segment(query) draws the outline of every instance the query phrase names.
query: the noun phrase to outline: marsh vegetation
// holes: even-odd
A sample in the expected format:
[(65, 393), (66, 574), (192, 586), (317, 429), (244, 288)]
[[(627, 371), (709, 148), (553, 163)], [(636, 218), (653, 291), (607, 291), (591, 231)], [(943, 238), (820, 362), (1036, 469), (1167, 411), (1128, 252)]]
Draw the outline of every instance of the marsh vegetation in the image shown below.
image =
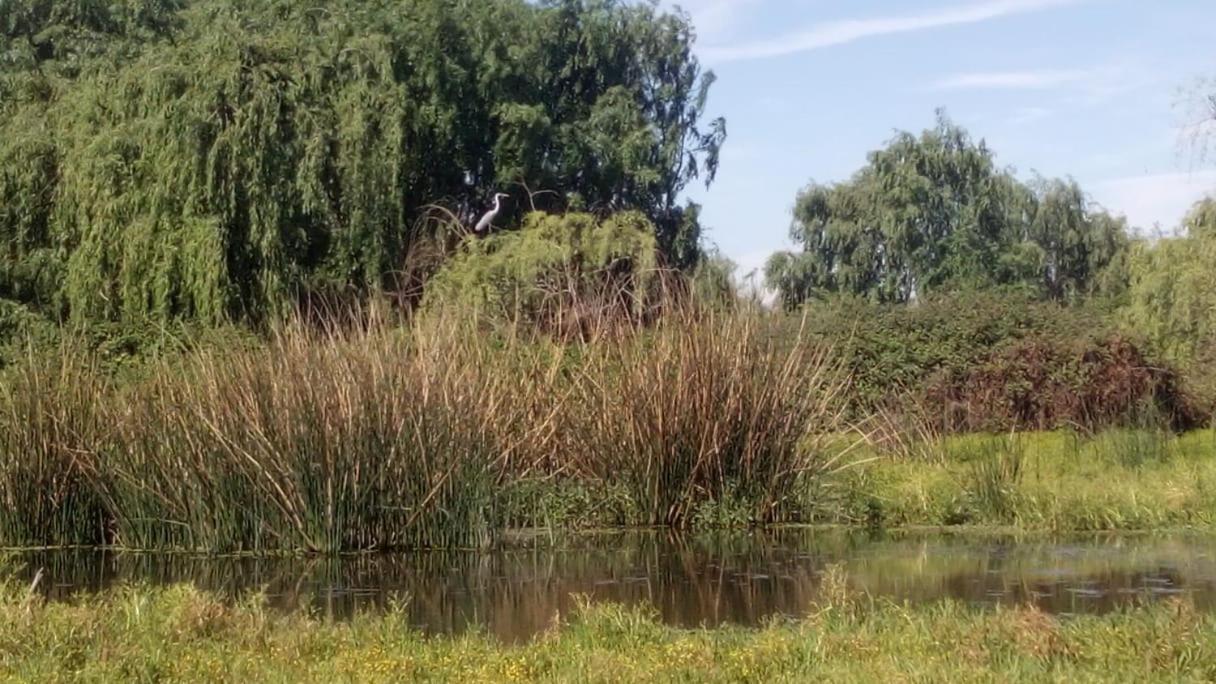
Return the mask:
[(825, 579), (830, 586), (809, 618), (775, 621), (760, 629), (681, 629), (662, 625), (647, 608), (586, 604), (545, 636), (523, 645), (507, 646), (478, 633), (450, 639), (430, 639), (411, 629), (401, 611), (362, 615), (348, 622), (331, 623), (306, 615), (277, 616), (255, 598), (233, 605), (186, 586), (162, 589), (135, 586), (71, 603), (44, 604), (9, 585), (0, 602), (0, 673), (22, 680), (79, 679), (85, 680), (152, 679), (163, 681), (230, 680), (323, 680), (398, 681), (405, 678), (433, 681), (770, 681), (779, 680), (886, 681), (903, 677), (937, 680), (1104, 680), (1168, 681), (1209, 679), (1216, 659), (1216, 619), (1181, 600), (1135, 610), (1059, 621), (1031, 607), (984, 611), (950, 601), (918, 607), (868, 599), (847, 590), (838, 571)]
[[(332, 563), (343, 552), (500, 552), (507, 536), (555, 545), (586, 529), (734, 532), (832, 524), (873, 534), (919, 526), (1049, 533), (1199, 529), (1216, 526), (1216, 269), (1216, 200), (1199, 201), (1173, 233), (1153, 236), (1099, 206), (1073, 179), (1023, 178), (942, 110), (925, 132), (897, 132), (845, 183), (809, 185), (794, 198), (791, 251), (774, 254), (749, 290), (707, 239), (690, 188), (717, 177), (727, 122), (711, 115), (714, 75), (698, 62), (690, 16), (655, 3), (618, 0), (336, 0), (320, 6), (270, 0), (10, 0), (0, 3), (0, 547), (155, 552)], [(751, 630), (676, 630), (645, 607), (587, 606), (543, 638), (510, 648), (476, 633), (432, 642), (407, 627), (401, 606), (335, 626), (308, 614), (279, 615), (245, 594), (233, 604), (192, 588), (126, 586), (59, 604), (0, 579), (0, 674), (19, 679), (196, 679), (677, 680), (1049, 678), (1212, 679), (1212, 617), (1188, 600), (1061, 622), (1029, 606), (990, 611), (952, 602), (910, 608), (852, 595), (834, 571), (824, 576), (812, 615)], [(488, 197), (495, 200), (492, 230), (469, 234)]]

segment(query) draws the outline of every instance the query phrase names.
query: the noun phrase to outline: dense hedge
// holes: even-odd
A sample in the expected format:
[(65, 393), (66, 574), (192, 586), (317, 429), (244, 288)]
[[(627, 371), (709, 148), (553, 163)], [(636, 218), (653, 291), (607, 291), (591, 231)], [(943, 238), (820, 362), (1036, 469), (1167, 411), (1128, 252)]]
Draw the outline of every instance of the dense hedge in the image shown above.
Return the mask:
[(1148, 353), (1144, 344), (1120, 329), (1108, 312), (1096, 307), (1069, 306), (1033, 301), (1017, 294), (962, 293), (931, 298), (912, 305), (877, 305), (852, 297), (811, 304), (804, 324), (816, 340), (835, 349), (851, 375), (850, 412), (859, 418), (883, 407), (909, 411), (911, 406), (944, 429), (1049, 429), (1068, 425), (1094, 428), (1109, 424), (1161, 419), (1181, 428), (1204, 419), (1204, 413), (1183, 390), (1177, 373)]

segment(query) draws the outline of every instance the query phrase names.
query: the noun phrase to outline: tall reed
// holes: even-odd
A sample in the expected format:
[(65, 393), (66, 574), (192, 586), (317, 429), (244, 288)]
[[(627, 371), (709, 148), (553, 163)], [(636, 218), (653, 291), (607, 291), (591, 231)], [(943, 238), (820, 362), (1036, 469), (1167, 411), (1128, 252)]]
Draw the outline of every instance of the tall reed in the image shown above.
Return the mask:
[(1020, 436), (1014, 433), (1008, 435), (978, 436), (958, 450), (954, 457), (969, 464), (970, 475), (967, 489), (975, 505), (990, 518), (1010, 522), (1015, 520), (1019, 485), (1023, 479), (1025, 462), (1025, 445)]
[(495, 531), (496, 477), (516, 449), (511, 440), (529, 436), (534, 426), (525, 424), (520, 386), (513, 376), (500, 372), (500, 360), (511, 352), (481, 342), (459, 321), (431, 319), (404, 334), (381, 328), (353, 333), (312, 332), (297, 326), (278, 331), (266, 348), (234, 354), (202, 353), (171, 372), (166, 370), (134, 396), (102, 481), (122, 544), (136, 547), (217, 550), (335, 550), (469, 546), (487, 543)]
[(342, 551), (399, 548), (479, 546), (491, 542), (504, 523), (527, 524), (507, 514), (513, 484), (559, 481), (592, 491), (628, 492), (632, 522), (687, 526), (704, 507), (729, 503), (733, 519), (763, 523), (796, 516), (795, 500), (819, 473), (834, 466), (837, 452), (827, 444), (840, 423), (835, 399), (843, 384), (824, 350), (772, 339), (761, 314), (702, 310), (670, 303), (657, 322), (580, 312), (579, 335), (487, 319), (469, 311), (429, 311), (405, 325), (390, 325), (371, 316), (346, 316), (341, 327), (299, 322), (275, 330), (262, 346), (195, 350), (153, 361), (126, 383), (112, 382), (67, 348), (18, 369), (4, 385), (0, 452), (0, 545), (113, 544), (129, 548), (223, 552)]
[(800, 484), (836, 463), (828, 440), (842, 423), (837, 398), (844, 383), (823, 349), (776, 341), (765, 334), (763, 317), (687, 309), (669, 313), (652, 329), (638, 330), (622, 339), (588, 349), (577, 379), (577, 407), (568, 418), (581, 449), (571, 456), (580, 459), (583, 470), (602, 480), (624, 480), (651, 524), (688, 525), (698, 503), (744, 501), (754, 522), (776, 521), (788, 513)]
[(31, 356), (7, 371), (0, 381), (0, 546), (52, 546), (101, 544), (105, 539), (104, 517), (99, 499), (88, 481), (95, 446), (105, 440), (108, 427), (98, 400), (107, 395), (105, 384), (86, 353), (70, 346), (49, 357)]

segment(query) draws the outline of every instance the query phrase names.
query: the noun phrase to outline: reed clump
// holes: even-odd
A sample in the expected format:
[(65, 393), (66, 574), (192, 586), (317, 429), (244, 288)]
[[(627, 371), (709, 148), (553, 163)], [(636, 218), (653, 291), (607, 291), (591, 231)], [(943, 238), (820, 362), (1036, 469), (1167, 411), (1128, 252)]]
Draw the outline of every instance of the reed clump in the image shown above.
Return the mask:
[(94, 464), (91, 458), (97, 447), (108, 438), (109, 424), (100, 401), (110, 390), (93, 365), (90, 358), (67, 345), (57, 354), (47, 357), (30, 355), (0, 376), (0, 539), (11, 546), (92, 545), (105, 542), (104, 514), (96, 490), (90, 486), (90, 474)]
[[(508, 509), (521, 483), (538, 482), (626, 492), (629, 522), (689, 526), (694, 511), (729, 498), (755, 523), (792, 518), (798, 489), (835, 463), (819, 439), (838, 427), (832, 400), (841, 383), (824, 351), (799, 345), (777, 348), (763, 340), (758, 314), (673, 308), (656, 324), (604, 319), (592, 335), (569, 341), (523, 326), (488, 321), (465, 309), (430, 311), (403, 325), (365, 316), (362, 325), (326, 326), (300, 322), (278, 328), (259, 347), (196, 350), (151, 362), (128, 382), (114, 382), (82, 355), (69, 362), (66, 348), (11, 372), (0, 407), (0, 494), (15, 502), (0, 519), (0, 546), (109, 543), (126, 548), (229, 552), (336, 552), (373, 549), (470, 547), (490, 544), (505, 525), (528, 523)], [(37, 470), (26, 465), (25, 453), (38, 453)], [(51, 373), (38, 363), (62, 366)]]
[(133, 391), (99, 479), (123, 544), (143, 548), (175, 547), (232, 550), (288, 550), (333, 551), (379, 548), (473, 546), (488, 542), (495, 522), (493, 483), (513, 449), (498, 438), (512, 433), (523, 440), (532, 428), (518, 422), (522, 390), (494, 359), (511, 351), (469, 341), (459, 323), (439, 320), (403, 336), (386, 329), (349, 333), (292, 327), (275, 333), (265, 348), (235, 354), (201, 353)]
[(573, 432), (584, 449), (578, 452), (581, 470), (598, 479), (619, 478), (629, 488), (649, 524), (687, 526), (699, 503), (742, 504), (749, 523), (788, 520), (794, 513), (795, 494), (813, 478), (836, 466), (840, 452), (829, 441), (843, 424), (836, 399), (844, 383), (823, 348), (810, 346), (799, 339), (792, 344), (777, 344), (767, 335), (759, 318), (730, 314), (683, 311), (665, 317), (654, 327), (618, 343), (590, 347), (579, 370)]

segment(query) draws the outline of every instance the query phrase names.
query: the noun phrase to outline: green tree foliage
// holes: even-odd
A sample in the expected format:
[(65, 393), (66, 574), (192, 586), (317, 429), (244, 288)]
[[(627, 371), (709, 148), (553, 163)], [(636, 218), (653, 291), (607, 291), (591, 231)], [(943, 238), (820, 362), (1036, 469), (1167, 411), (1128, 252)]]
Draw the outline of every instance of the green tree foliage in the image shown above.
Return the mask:
[(135, 54), (137, 42), (162, 38), (177, 26), (176, 13), (182, 6), (181, 0), (74, 0), (67, 2), (52, 0), (6, 0), (0, 7), (0, 64), (7, 68), (32, 69), (39, 72), (49, 69), (63, 75), (74, 75), (91, 58), (109, 54), (111, 58), (120, 57), (118, 53)]
[(1127, 323), (1146, 336), (1174, 362), (1189, 363), (1201, 356), (1210, 356), (1216, 361), (1216, 200), (1208, 199), (1197, 204), (1184, 221), (1185, 232), (1182, 236), (1141, 242), (1135, 245), (1129, 259), (1129, 275), (1128, 300), (1124, 315)]
[[(736, 283), (738, 264), (714, 248), (710, 248), (703, 256), (689, 281), (693, 298), (697, 301), (712, 305), (730, 308), (739, 304), (741, 300), (741, 293)], [(748, 291), (748, 295), (754, 294)]]
[(431, 309), (452, 306), (470, 306), (492, 319), (525, 322), (544, 326), (576, 324), (580, 321), (558, 321), (559, 317), (580, 314), (592, 317), (614, 312), (634, 316), (641, 314), (652, 283), (656, 282), (658, 258), (653, 226), (641, 212), (622, 212), (601, 221), (586, 213), (553, 215), (536, 212), (526, 215), (522, 229), (468, 242), (431, 280), (424, 305)]
[(1096, 292), (1104, 283), (1103, 272), (1119, 258), (1127, 243), (1125, 223), (1093, 208), (1075, 182), (1039, 179), (1030, 184), (1019, 182), (1011, 171), (997, 167), (990, 149), (939, 113), (937, 125), (918, 136), (901, 132), (883, 149), (870, 153), (869, 163), (845, 184), (808, 186), (797, 198), (790, 236), (803, 250), (774, 255), (764, 269), (768, 285), (778, 290), (786, 306), (793, 307), (820, 293), (854, 293), (879, 302), (905, 302), (939, 290), (1008, 287), (1060, 301)]
[(702, 120), (712, 73), (703, 73), (691, 51), (694, 34), (686, 16), (623, 0), (393, 0), (292, 3), (269, 0), (125, 0), (121, 2), (18, 0), (0, 6), (0, 295), (55, 318), (257, 320), (290, 307), (296, 296), (317, 291), (370, 292), (390, 286), (421, 233), (423, 207), (438, 201), (472, 216), (492, 192), (518, 186), (557, 193), (516, 193), (513, 211), (533, 204), (604, 211), (635, 209), (646, 215), (667, 263), (692, 267), (700, 257), (697, 207), (678, 203), (679, 192), (695, 179), (713, 180), (725, 123)]

